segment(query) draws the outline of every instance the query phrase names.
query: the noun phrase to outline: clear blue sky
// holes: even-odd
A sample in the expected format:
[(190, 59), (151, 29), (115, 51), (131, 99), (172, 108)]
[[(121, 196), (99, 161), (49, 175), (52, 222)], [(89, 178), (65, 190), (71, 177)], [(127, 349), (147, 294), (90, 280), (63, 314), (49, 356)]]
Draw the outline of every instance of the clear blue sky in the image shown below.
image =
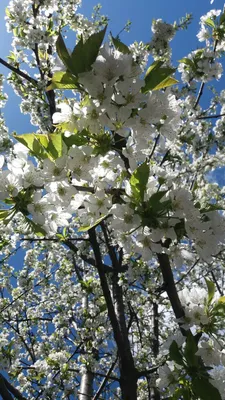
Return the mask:
[[(178, 60), (201, 44), (197, 41), (196, 35), (199, 29), (199, 18), (212, 8), (222, 8), (224, 4), (224, 0), (215, 0), (212, 7), (209, 0), (158, 0), (154, 1), (148, 0), (102, 0), (102, 13), (106, 15), (110, 18), (109, 28), (115, 36), (123, 27), (128, 19), (132, 22), (130, 34), (123, 32), (121, 39), (128, 44), (132, 43), (134, 40), (148, 42), (151, 35), (151, 23), (152, 19), (162, 18), (164, 20), (171, 23), (188, 13), (193, 13), (194, 19), (188, 31), (179, 32), (172, 43), (173, 51), (173, 61), (175, 65)], [(10, 131), (15, 130), (19, 133), (30, 132), (36, 128), (30, 126), (28, 116), (20, 114), (19, 105), (20, 99), (14, 95), (11, 89), (7, 87), (7, 92), (9, 96), (9, 100), (4, 112), (7, 124), (9, 127)], [(0, 57), (5, 59), (9, 53), (11, 42), (11, 36), (6, 31), (4, 24), (4, 20), (5, 6), (6, 8), (10, 0), (0, 0), (0, 17), (1, 21), (0, 26)], [(83, 0), (83, 4), (80, 12), (87, 16), (91, 16), (93, 6), (99, 2), (95, 0)], [(0, 65), (0, 73), (8, 74), (8, 72), (5, 68)]]

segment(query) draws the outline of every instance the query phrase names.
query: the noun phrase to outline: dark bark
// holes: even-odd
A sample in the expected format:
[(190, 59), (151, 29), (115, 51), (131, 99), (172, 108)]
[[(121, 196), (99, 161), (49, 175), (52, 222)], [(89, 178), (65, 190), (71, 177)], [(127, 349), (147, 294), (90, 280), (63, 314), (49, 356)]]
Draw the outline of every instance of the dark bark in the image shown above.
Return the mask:
[(164, 253), (160, 253), (162, 254), (158, 254), (158, 258), (160, 267), (163, 277), (166, 292), (167, 292), (172, 308), (177, 319), (184, 318), (185, 314), (184, 315), (184, 310), (180, 301), (176, 288), (173, 275), (170, 264), (168, 255)]
[(99, 245), (97, 241), (95, 229), (89, 230), (89, 238), (95, 255), (96, 265), (99, 274), (102, 290), (104, 295), (113, 332), (118, 351), (120, 375), (120, 384), (122, 396), (121, 400), (137, 400), (137, 387), (138, 373), (135, 367), (130, 345), (127, 326), (126, 323), (122, 289), (118, 284), (118, 272), (117, 270), (120, 266), (115, 250), (110, 243), (105, 225), (101, 223), (101, 225), (112, 264), (113, 270), (112, 285), (113, 289), (111, 294), (105, 274)]
[(121, 392), (121, 399), (124, 400), (137, 400), (137, 375), (132, 369), (129, 371), (128, 367), (125, 372), (123, 367), (121, 370), (120, 384)]

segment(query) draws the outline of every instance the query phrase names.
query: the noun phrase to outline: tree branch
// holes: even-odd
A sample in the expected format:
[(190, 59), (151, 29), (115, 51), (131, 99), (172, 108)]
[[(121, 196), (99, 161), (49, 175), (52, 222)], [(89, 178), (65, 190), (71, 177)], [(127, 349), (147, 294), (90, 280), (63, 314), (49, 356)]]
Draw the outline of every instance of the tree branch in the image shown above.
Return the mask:
[(31, 77), (22, 71), (20, 69), (13, 66), (1, 58), (0, 59), (0, 63), (6, 67), (10, 70), (23, 78), (32, 84), (36, 87), (38, 83), (39, 82), (35, 79)]
[(115, 360), (112, 364), (106, 375), (101, 384), (99, 388), (95, 394), (95, 395), (92, 400), (96, 400), (100, 398), (99, 397), (103, 390), (113, 370), (117, 362), (118, 358), (118, 355)]
[[(12, 384), (9, 383), (5, 377), (4, 378), (2, 374), (0, 374), (0, 381), (2, 381), (3, 379), (5, 387), (17, 398), (15, 399), (22, 400), (26, 400), (26, 398), (21, 394), (19, 390), (15, 388)], [(4, 397), (3, 398), (4, 400)], [(10, 397), (9, 398), (10, 400)]]
[(0, 373), (0, 395), (1, 395), (3, 400), (13, 400), (13, 398), (9, 392), (5, 384), (5, 382), (4, 378)]

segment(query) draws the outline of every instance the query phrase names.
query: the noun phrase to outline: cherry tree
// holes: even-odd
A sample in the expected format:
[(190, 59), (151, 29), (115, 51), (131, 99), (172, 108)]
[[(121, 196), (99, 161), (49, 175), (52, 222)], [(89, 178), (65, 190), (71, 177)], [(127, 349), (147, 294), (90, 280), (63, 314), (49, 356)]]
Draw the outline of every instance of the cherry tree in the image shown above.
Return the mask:
[[(222, 58), (225, 46), (225, 11), (214, 9), (200, 18), (199, 48), (182, 58), (176, 66), (172, 65), (171, 39), (182, 29), (187, 29), (191, 19), (190, 14), (171, 25), (159, 19), (152, 22), (152, 38), (149, 43), (136, 42), (128, 46), (107, 30), (108, 18), (100, 14), (100, 6), (95, 7), (91, 20), (78, 13), (81, 0), (10, 0), (6, 12), (6, 27), (13, 34), (12, 49), (7, 61), (0, 58), (0, 63), (8, 69), (7, 81), (21, 99), (20, 112), (28, 115), (36, 133), (9, 134), (2, 113), (0, 119), (0, 201), (1, 258), (0, 339), (1, 367), (0, 394), (4, 400), (21, 399), (74, 399), (85, 400), (110, 399), (137, 400), (184, 399), (225, 400), (225, 383), (224, 318), (225, 313), (224, 272), (225, 223), (224, 216), (224, 187), (210, 179), (210, 173), (224, 166), (225, 90), (216, 91), (212, 86), (223, 74)], [(74, 31), (74, 49), (67, 49), (66, 32)], [(0, 102), (2, 109), (7, 100), (2, 75)]]

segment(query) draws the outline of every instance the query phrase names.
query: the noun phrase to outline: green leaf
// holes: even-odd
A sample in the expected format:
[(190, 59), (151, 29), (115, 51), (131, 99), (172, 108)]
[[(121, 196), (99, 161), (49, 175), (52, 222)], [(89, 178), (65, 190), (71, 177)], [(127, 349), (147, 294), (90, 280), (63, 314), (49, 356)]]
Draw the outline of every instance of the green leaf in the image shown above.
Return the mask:
[(0, 242), (0, 250), (1, 250), (6, 246), (11, 243), (9, 242), (11, 241), (4, 240)]
[(53, 159), (56, 159), (62, 156), (63, 152), (63, 145), (62, 134), (55, 133), (57, 134), (49, 134), (48, 137), (49, 140), (47, 145), (46, 148), (47, 152), (51, 155)]
[(187, 362), (188, 366), (192, 367), (198, 365), (198, 360), (199, 358), (194, 354), (197, 352), (198, 348), (194, 337), (191, 332), (189, 332), (186, 340), (186, 344), (184, 352), (184, 355)]
[(215, 284), (211, 281), (205, 278), (206, 284), (207, 284), (208, 292), (208, 303), (209, 305), (212, 301), (215, 294)]
[(12, 14), (6, 6), (5, 11), (6, 16), (10, 18), (10, 19), (14, 19)]
[(115, 48), (119, 51), (124, 54), (130, 54), (130, 52), (129, 47), (122, 42), (117, 38), (115, 38), (112, 36), (111, 36), (113, 44), (114, 44)]
[(195, 68), (195, 64), (194, 63), (191, 59), (187, 58), (183, 58), (178, 61), (181, 63), (183, 63), (189, 66), (193, 69)]
[(57, 53), (60, 58), (64, 64), (67, 68), (69, 70), (72, 72), (73, 72), (73, 66), (72, 62), (71, 57), (66, 47), (63, 39), (61, 34), (60, 32), (56, 43), (56, 47)]
[(87, 144), (89, 140), (89, 133), (87, 130), (83, 129), (82, 131), (72, 134), (69, 137), (63, 136), (63, 140), (67, 147), (68, 148), (72, 147), (73, 145), (80, 146)]
[(171, 360), (175, 361), (178, 365), (184, 365), (183, 360), (182, 354), (180, 352), (177, 342), (174, 340), (170, 346), (169, 351), (169, 353)]
[(107, 216), (105, 215), (101, 217), (92, 224), (87, 226), (81, 226), (78, 230), (78, 232), (85, 232), (91, 229), (92, 228), (93, 228), (100, 224), (100, 222), (102, 222)]
[(225, 21), (225, 12), (223, 12), (220, 17), (219, 24), (220, 25), (222, 25)]
[(75, 89), (78, 87), (77, 84), (78, 83), (77, 78), (73, 76), (70, 72), (61, 71), (57, 71), (53, 76), (51, 80), (51, 84), (47, 87), (46, 91), (57, 89)]
[(217, 303), (215, 303), (213, 308), (212, 313), (215, 316), (224, 316), (225, 314), (225, 296), (220, 297), (217, 301)]
[(169, 76), (177, 70), (169, 67), (165, 67), (161, 68), (164, 62), (160, 61), (155, 61), (148, 69), (145, 76), (145, 85), (142, 89), (142, 93), (146, 93), (151, 90), (159, 90), (159, 89), (167, 86), (171, 86), (172, 84), (177, 83), (177, 80)]
[(160, 84), (153, 88), (155, 89), (152, 90), (156, 91), (154, 90), (159, 90), (164, 88), (169, 87), (178, 83), (179, 83), (179, 81), (172, 77), (169, 77), (167, 78), (160, 83)]
[[(43, 144), (39, 142), (36, 134), (32, 133), (33, 134), (14, 135), (14, 138), (25, 146), (38, 158), (43, 159), (48, 157), (47, 153), (42, 145)], [(40, 139), (43, 143), (46, 139), (46, 135), (38, 135), (43, 137)]]
[(148, 201), (148, 205), (153, 208), (153, 209), (157, 211), (161, 210), (162, 206), (164, 209), (165, 204), (163, 203), (169, 204), (167, 205), (171, 204), (171, 201), (169, 200), (165, 202), (160, 202), (163, 197), (164, 197), (167, 192), (167, 190), (163, 190), (165, 191), (159, 191), (153, 194)]
[(217, 302), (217, 303), (221, 304), (225, 304), (225, 296), (223, 296), (219, 298)]
[(144, 195), (149, 176), (149, 165), (145, 162), (139, 166), (133, 173), (130, 179), (130, 184), (132, 192), (134, 197), (137, 202), (144, 201)]
[(12, 211), (10, 210), (0, 210), (0, 220), (3, 220), (9, 216)]
[(72, 73), (76, 75), (80, 73), (86, 72), (91, 70), (91, 66), (95, 61), (97, 57), (106, 32), (107, 26), (102, 31), (95, 33), (89, 37), (85, 43), (83, 42), (83, 38), (81, 35), (81, 39), (75, 47), (71, 55), (72, 63)]
[(42, 159), (48, 158), (54, 160), (62, 156), (63, 148), (62, 133), (44, 134), (39, 134), (31, 133), (33, 134), (14, 135), (15, 139), (24, 145), (32, 152), (35, 157)]
[(146, 72), (145, 78), (146, 77), (151, 73), (153, 72), (151, 71), (157, 70), (165, 63), (162, 61), (154, 61), (149, 67), (147, 71)]
[(195, 395), (202, 400), (221, 400), (221, 396), (217, 388), (210, 383), (208, 379), (204, 378), (195, 378), (192, 383), (192, 388)]
[(204, 20), (204, 24), (208, 26), (213, 28), (214, 30), (216, 27), (216, 26), (214, 22), (211, 18), (207, 18), (209, 19)]

